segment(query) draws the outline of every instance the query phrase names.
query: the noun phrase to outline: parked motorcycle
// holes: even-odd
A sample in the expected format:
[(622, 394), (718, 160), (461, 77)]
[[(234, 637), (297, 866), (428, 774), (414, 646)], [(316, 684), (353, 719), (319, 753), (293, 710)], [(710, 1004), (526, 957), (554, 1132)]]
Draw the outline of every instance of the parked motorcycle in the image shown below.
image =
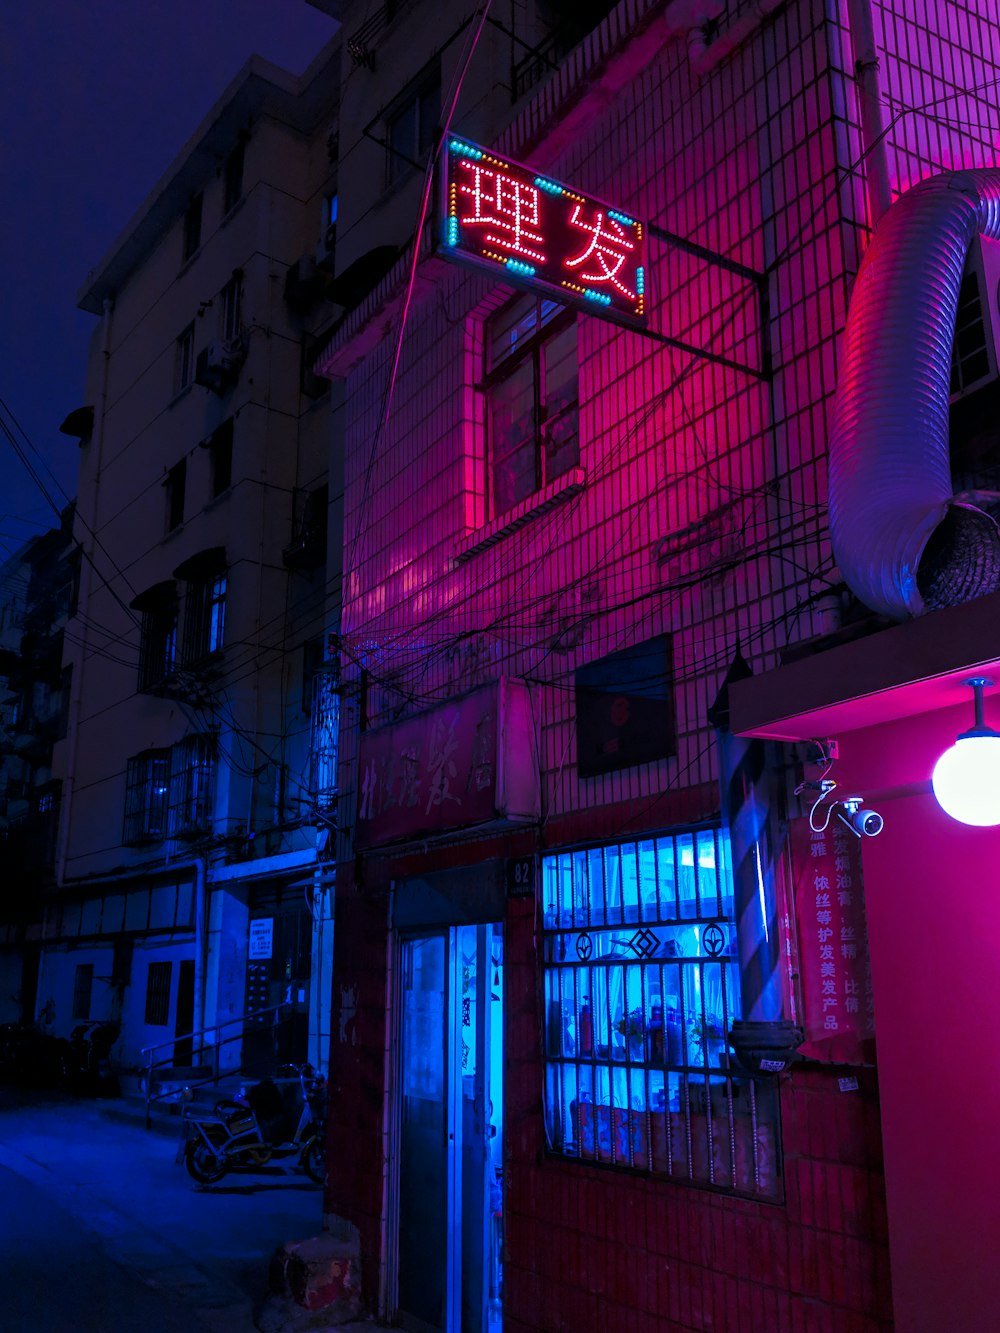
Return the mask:
[[(231, 1169), (253, 1171), (275, 1158), (298, 1154), (298, 1164), (312, 1180), (323, 1183), (325, 1163), (325, 1079), (310, 1066), (284, 1066), (275, 1079), (266, 1079), (242, 1091), (237, 1098), (220, 1100), (212, 1113), (186, 1107), (179, 1153), (191, 1178), (201, 1185), (217, 1182)], [(282, 1077), (283, 1070), (291, 1072), (291, 1077)]]

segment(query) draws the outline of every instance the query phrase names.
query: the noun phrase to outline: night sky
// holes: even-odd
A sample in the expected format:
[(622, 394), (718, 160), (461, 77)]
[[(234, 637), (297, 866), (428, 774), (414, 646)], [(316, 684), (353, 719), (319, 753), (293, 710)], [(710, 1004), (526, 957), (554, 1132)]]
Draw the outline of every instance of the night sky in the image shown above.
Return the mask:
[[(336, 30), (336, 24), (302, 0), (179, 0), (149, 5), (130, 0), (30, 0), (5, 6), (0, 54), (0, 155), (5, 203), (0, 219), (3, 294), (0, 306), (0, 395), (68, 496), (75, 494), (78, 445), (57, 429), (69, 411), (82, 403), (88, 343), (96, 319), (76, 309), (76, 293), (204, 116), (251, 54), (257, 53), (298, 75)], [(0, 560), (56, 517), (6, 440), (0, 434)], [(65, 498), (43, 471), (46, 486), (61, 505)]]

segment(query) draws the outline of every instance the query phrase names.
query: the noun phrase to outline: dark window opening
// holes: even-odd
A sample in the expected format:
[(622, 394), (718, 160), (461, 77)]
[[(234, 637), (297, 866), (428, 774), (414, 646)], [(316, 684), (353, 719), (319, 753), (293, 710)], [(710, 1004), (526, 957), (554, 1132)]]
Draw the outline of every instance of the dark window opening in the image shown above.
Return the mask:
[(242, 197), (243, 193), (243, 182), (245, 145), (241, 142), (232, 151), (227, 158), (225, 166), (224, 181), (224, 196), (223, 211), (224, 215), (229, 213)]
[(184, 519), (184, 511), (186, 476), (186, 459), (182, 459), (168, 471), (165, 484), (167, 503), (167, 532), (172, 531), (181, 525)]
[(215, 734), (188, 736), (172, 749), (170, 804), (170, 832), (172, 837), (187, 838), (205, 834), (210, 828), (214, 793), (217, 744)]
[(211, 473), (211, 498), (217, 497), (230, 487), (232, 480), (232, 462), (234, 431), (233, 418), (229, 418), (212, 433), (209, 446)]
[(172, 962), (152, 962), (148, 964), (145, 1006), (145, 1023), (149, 1026), (166, 1026), (169, 1020)]
[(139, 670), (139, 689), (144, 692), (153, 690), (172, 674), (176, 668), (178, 613), (176, 589), (174, 581), (168, 581), (149, 590), (133, 602), (133, 607), (141, 612)]
[(72, 1015), (73, 1020), (90, 1020), (94, 966), (89, 964), (78, 964), (75, 969)]
[(195, 363), (194, 348), (194, 326), (192, 322), (182, 333), (178, 338), (176, 343), (175, 364), (175, 388), (178, 393), (193, 381)]
[(225, 342), (236, 342), (242, 335), (242, 273), (236, 272), (221, 292), (222, 312), (222, 336)]
[(283, 551), (283, 559), (287, 568), (308, 571), (325, 565), (327, 550), (329, 498), (327, 485), (323, 484), (306, 493), (298, 503), (302, 505), (294, 526), (292, 541)]
[(387, 170), (387, 183), (392, 186), (415, 168), (423, 170), (434, 143), (440, 117), (441, 101), (440, 73), (438, 69), (401, 100), (386, 119), (386, 136), (388, 153)]
[(199, 193), (193, 196), (184, 216), (183, 231), (183, 260), (188, 261), (200, 247), (201, 237), (203, 202), (203, 195)]

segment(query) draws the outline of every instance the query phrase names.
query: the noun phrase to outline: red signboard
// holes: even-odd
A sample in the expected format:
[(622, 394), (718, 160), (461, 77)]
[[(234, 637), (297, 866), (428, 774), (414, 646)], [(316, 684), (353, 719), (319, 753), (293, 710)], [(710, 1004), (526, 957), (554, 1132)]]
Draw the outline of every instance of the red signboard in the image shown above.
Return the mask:
[(526, 686), (504, 679), (437, 708), (389, 726), (361, 734), (355, 841), (358, 849), (504, 820), (537, 819), (539, 808), (539, 786), (530, 706)]
[(646, 286), (645, 227), (624, 212), (456, 136), (450, 136), (443, 159), (443, 254), (487, 270), (506, 281), (547, 293), (556, 300), (634, 327), (646, 326)]
[(862, 1044), (874, 1037), (874, 1017), (865, 912), (860, 839), (834, 816), (824, 832), (813, 831), (807, 818), (791, 821), (790, 838), (794, 885), (802, 1016), (807, 1038), (799, 1053), (812, 1058), (841, 1063), (862, 1063), (873, 1056)]

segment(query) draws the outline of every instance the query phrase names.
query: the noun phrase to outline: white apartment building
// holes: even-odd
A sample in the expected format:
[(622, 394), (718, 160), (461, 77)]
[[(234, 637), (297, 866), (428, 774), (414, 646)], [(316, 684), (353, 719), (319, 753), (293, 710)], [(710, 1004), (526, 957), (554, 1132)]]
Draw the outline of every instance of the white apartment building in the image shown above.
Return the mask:
[[(336, 238), (339, 48), (335, 38), (299, 78), (254, 56), (235, 78), (82, 287), (78, 304), (98, 318), (91, 344), (85, 411), (74, 414), (82, 443), (76, 535), (84, 548), (80, 600), (65, 650), (73, 681), (67, 737), (55, 754), (64, 789), (55, 892), (46, 904), (37, 1002), (62, 1036), (80, 1018), (111, 1018), (122, 1024), (116, 1058), (123, 1071), (138, 1073), (148, 1060), (185, 1067), (197, 1062), (203, 1029), (225, 1068), (242, 1058), (325, 1060), (332, 931), (325, 853), (335, 781), (336, 692), (326, 650), (338, 600), (340, 480), (330, 466), (338, 397), (309, 370), (313, 343), (337, 312), (327, 295)], [(241, 1039), (243, 1015), (264, 1012)]]

